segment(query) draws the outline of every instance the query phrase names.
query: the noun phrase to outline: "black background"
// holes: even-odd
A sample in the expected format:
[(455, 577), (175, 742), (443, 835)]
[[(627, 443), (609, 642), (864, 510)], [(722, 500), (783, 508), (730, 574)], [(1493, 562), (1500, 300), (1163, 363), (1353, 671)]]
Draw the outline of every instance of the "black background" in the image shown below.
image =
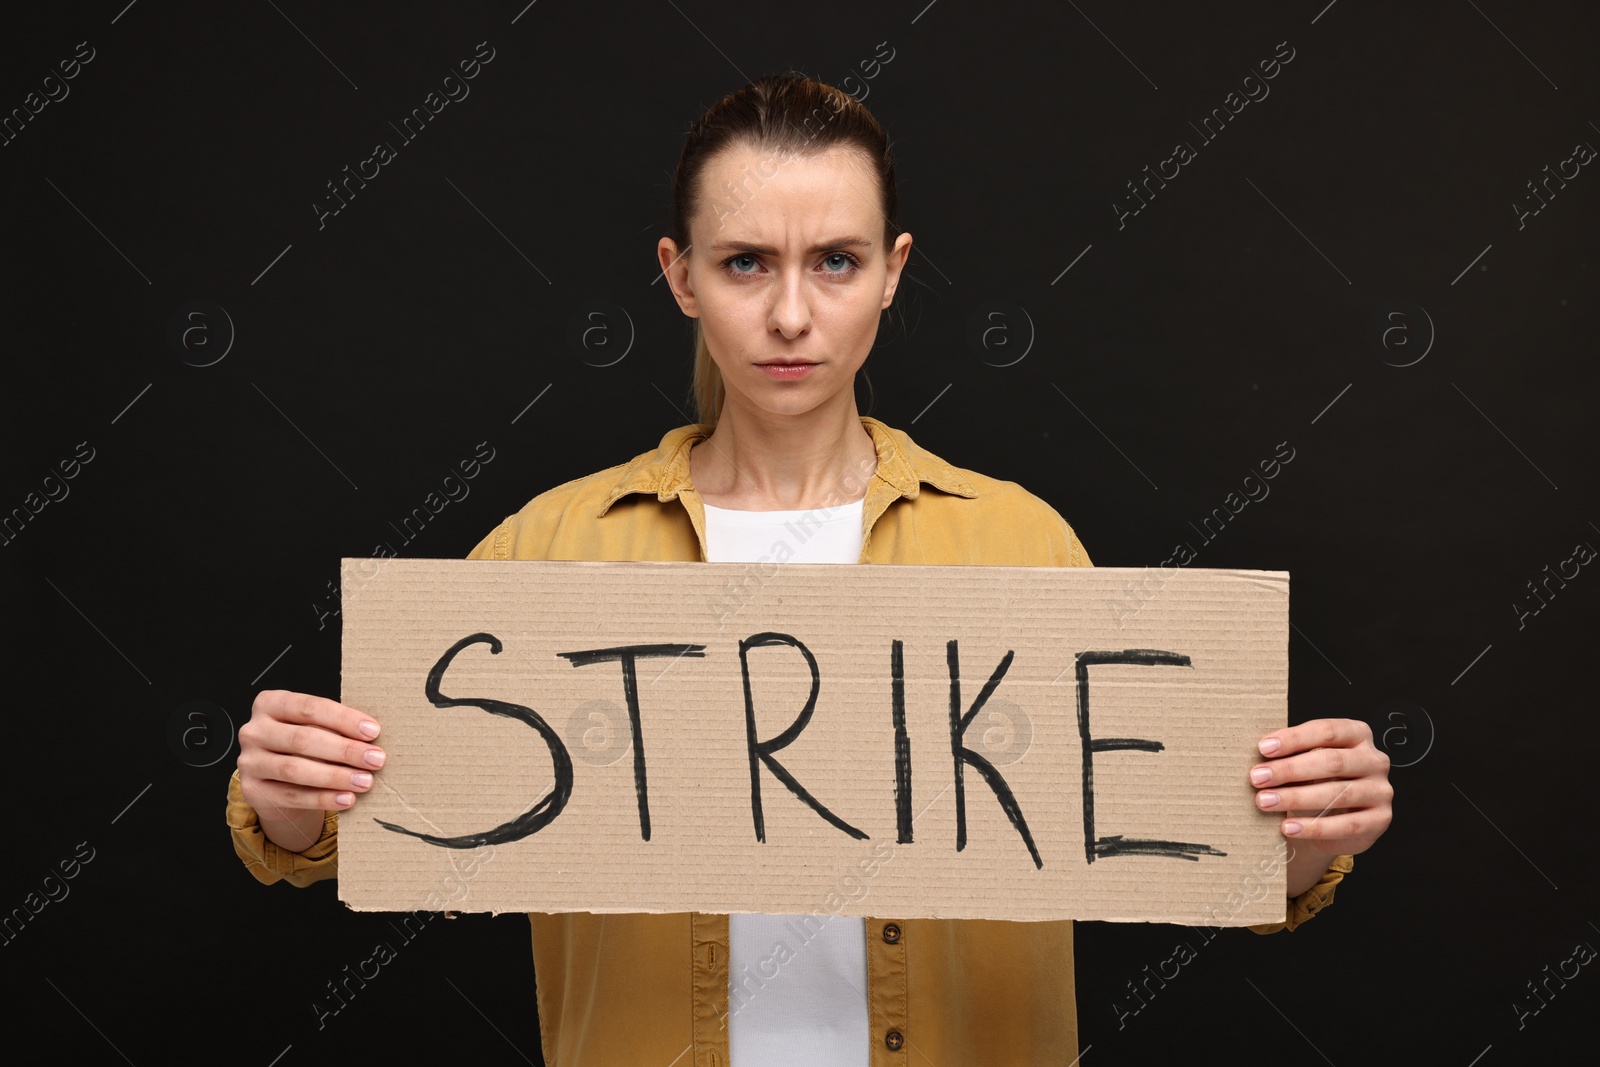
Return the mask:
[[(0, 908), (10, 911), (84, 841), (95, 859), (1, 950), (13, 1029), (40, 1034), (65, 1062), (325, 1062), (337, 1055), (447, 1054), (487, 1063), (539, 1060), (526, 919), (475, 915), (432, 924), (320, 1031), (311, 1001), (390, 932), (384, 916), (347, 912), (333, 885), (261, 887), (233, 856), (222, 817), (231, 738), (261, 687), (338, 694), (338, 616), (318, 620), (341, 556), (368, 555), (483, 440), (497, 457), (401, 554), (456, 558), (540, 490), (640, 453), (686, 419), (690, 325), (654, 278), (683, 129), (708, 105), (753, 77), (794, 68), (857, 93), (891, 133), (901, 172), (901, 225), (916, 237), (905, 281), (869, 364), (876, 414), (959, 465), (1019, 481), (1063, 512), (1100, 566), (1156, 565), (1187, 539), (1202, 565), (1292, 571), (1291, 718), (1364, 718), (1394, 758), (1395, 821), (1322, 916), (1291, 935), (1226, 931), (1121, 1027), (1112, 1002), (1194, 930), (1162, 925), (1080, 924), (1077, 992), (1085, 1063), (1156, 1063), (1189, 1053), (1336, 1063), (1508, 1063), (1573, 1052), (1600, 985), (1591, 965), (1537, 1007), (1525, 986), (1600, 937), (1589, 765), (1598, 735), (1588, 688), (1600, 584), (1587, 566), (1534, 616), (1527, 583), (1600, 538), (1594, 467), (1596, 175), (1588, 165), (1519, 229), (1525, 184), (1599, 138), (1593, 6), (1579, 3), (984, 5), (521, 4), (112, 3), (12, 10), (0, 38), (0, 107), (7, 115), (86, 39), (96, 56), (0, 153), (6, 351), (0, 506), (9, 515), (85, 440), (94, 452), (62, 498), (9, 532), (0, 560), (7, 605), (6, 851)], [(312, 203), (483, 40), (496, 51), (470, 88), (320, 230)], [(1296, 459), (1208, 545), (1191, 529), (1285, 440)], [(1211, 144), (1191, 128), (1286, 40), (1294, 58)], [(1112, 205), (1182, 138), (1199, 156), (1122, 227)], [(225, 309), (237, 334), (223, 359), (216, 311), (186, 349), (167, 340), (174, 314), (194, 299)], [(969, 326), (998, 302), (1024, 355), (969, 345)], [(573, 345), (573, 326), (594, 300), (606, 303), (609, 348)], [(222, 708), (199, 734), (181, 735), (190, 700)], [(1386, 344), (1371, 323), (1403, 301)]]

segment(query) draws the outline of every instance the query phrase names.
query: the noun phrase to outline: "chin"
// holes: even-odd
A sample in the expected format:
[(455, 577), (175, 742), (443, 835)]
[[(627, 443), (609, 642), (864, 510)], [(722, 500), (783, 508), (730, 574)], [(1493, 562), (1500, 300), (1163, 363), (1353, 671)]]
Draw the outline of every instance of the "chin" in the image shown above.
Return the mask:
[(802, 416), (825, 405), (831, 394), (814, 389), (787, 388), (780, 390), (769, 389), (761, 391), (762, 395), (740, 395), (736, 402), (741, 409), (770, 416)]

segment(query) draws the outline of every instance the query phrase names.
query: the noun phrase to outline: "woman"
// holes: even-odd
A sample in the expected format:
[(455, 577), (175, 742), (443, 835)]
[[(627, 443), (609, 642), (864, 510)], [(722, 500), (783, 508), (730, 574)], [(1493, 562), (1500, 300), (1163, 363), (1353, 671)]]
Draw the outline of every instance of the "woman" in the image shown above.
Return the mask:
[[(1018, 485), (955, 467), (857, 409), (853, 385), (897, 288), (913, 239), (896, 226), (895, 174), (885, 134), (865, 108), (830, 86), (789, 74), (762, 79), (715, 104), (689, 133), (675, 179), (673, 231), (658, 244), (659, 261), (682, 311), (697, 320), (695, 391), (698, 421), (667, 433), (657, 448), (623, 464), (548, 490), (486, 535), (469, 558), (753, 561), (787, 541), (786, 561), (1090, 566), (1084, 547), (1059, 513)], [(903, 1063), (912, 1054), (937, 1064), (1070, 1062), (1078, 1055), (1070, 924), (837, 917), (789, 952), (775, 978), (756, 968), (795, 927), (778, 916), (622, 915), (530, 915), (545, 1056), (550, 1064), (666, 1064)], [(236, 849), (258, 879), (302, 885), (334, 874), (337, 815), (370, 789), (383, 761), (376, 722), (358, 710), (307, 694), (268, 691), (257, 697), (230, 788), (229, 818)], [(1264, 933), (1296, 926), (1327, 903), (1355, 854), (1371, 846), (1390, 820), (1387, 761), (1359, 721), (1322, 719), (1274, 732), (1262, 741), (1258, 805), (1287, 813), (1289, 922), (1251, 928)], [(794, 513), (806, 512), (813, 535), (795, 544)]]

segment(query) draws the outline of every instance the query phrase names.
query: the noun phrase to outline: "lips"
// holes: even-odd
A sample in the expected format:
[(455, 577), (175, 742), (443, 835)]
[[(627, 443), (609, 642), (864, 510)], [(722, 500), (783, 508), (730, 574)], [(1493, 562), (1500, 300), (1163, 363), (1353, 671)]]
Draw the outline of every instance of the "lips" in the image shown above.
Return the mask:
[(754, 364), (770, 379), (781, 381), (797, 381), (808, 377), (820, 364), (813, 362), (798, 360), (776, 360)]

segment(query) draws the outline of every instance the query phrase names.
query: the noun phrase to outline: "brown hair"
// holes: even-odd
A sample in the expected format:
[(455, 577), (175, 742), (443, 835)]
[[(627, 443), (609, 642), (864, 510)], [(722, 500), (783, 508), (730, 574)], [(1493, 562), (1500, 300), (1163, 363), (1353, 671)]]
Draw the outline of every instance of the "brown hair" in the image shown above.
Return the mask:
[[(771, 156), (809, 156), (843, 145), (858, 148), (876, 169), (882, 196), (886, 251), (898, 236), (895, 168), (886, 133), (869, 111), (850, 95), (795, 70), (758, 79), (713, 104), (689, 129), (674, 177), (672, 218), (668, 235), (680, 249), (690, 248), (688, 223), (706, 200), (699, 178), (708, 160), (727, 147), (747, 144)], [(722, 377), (708, 351), (700, 321), (694, 320), (695, 350), (691, 398), (697, 423), (714, 424), (719, 417), (724, 394)], [(742, 206), (743, 180), (737, 188), (725, 182), (731, 201)]]

